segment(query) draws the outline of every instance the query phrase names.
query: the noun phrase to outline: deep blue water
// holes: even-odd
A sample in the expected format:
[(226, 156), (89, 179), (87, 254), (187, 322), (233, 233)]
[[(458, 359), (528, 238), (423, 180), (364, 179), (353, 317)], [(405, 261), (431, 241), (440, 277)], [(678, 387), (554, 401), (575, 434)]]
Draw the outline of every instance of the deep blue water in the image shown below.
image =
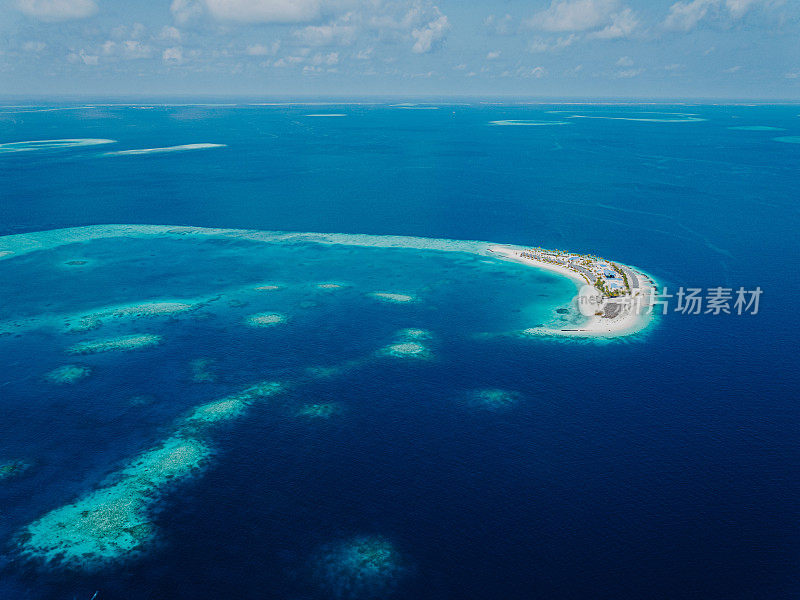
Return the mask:
[[(0, 108), (0, 143), (62, 138), (110, 138), (116, 144), (0, 154), (0, 234), (104, 223), (138, 223), (476, 239), (592, 252), (640, 267), (669, 287), (761, 287), (764, 291), (758, 316), (667, 315), (645, 334), (609, 344), (472, 335), (530, 325), (570, 294), (571, 285), (531, 270), (493, 267), (470, 257), (372, 249), (288, 249), (289, 256), (237, 242), (101, 241), (0, 260), (0, 320), (49, 312), (68, 313), (139, 300), (206, 296), (273, 280), (288, 286), (269, 299), (249, 291), (209, 306), (203, 318), (105, 323), (97, 337), (157, 330), (168, 341), (153, 350), (78, 358), (95, 372), (76, 386), (46, 385), (41, 376), (64, 362), (65, 341), (85, 339), (44, 329), (0, 338), (0, 460), (24, 458), (33, 466), (18, 478), (0, 481), (0, 598), (101, 598), (330, 598), (314, 576), (315, 557), (326, 544), (361, 534), (389, 538), (409, 566), (393, 598), (796, 598), (800, 593), (800, 513), (797, 325), (798, 188), (800, 145), (772, 139), (800, 135), (800, 107), (791, 106), (504, 106), (478, 104), (419, 111), (379, 106), (100, 107), (74, 111), (32, 112)], [(140, 560), (90, 573), (39, 568), (15, 556), (15, 534), (24, 524), (94, 488), (110, 470), (165, 436), (184, 412), (262, 378), (293, 379), (306, 367), (367, 356), (405, 326), (431, 330), (436, 361), (372, 360), (342, 377), (309, 382), (212, 434), (217, 454), (208, 472), (165, 496), (155, 517), (163, 542)], [(465, 406), (464, 393), (483, 387), (518, 391), (522, 400), (508, 410), (493, 412)], [(291, 319), (286, 329), (244, 332), (242, 317), (263, 310), (285, 311)], [(311, 400), (339, 402), (343, 413), (325, 422), (296, 419), (292, 407)], [(100, 157), (105, 151), (219, 142), (227, 147), (170, 154)], [(220, 376), (213, 384), (190, 383), (188, 360), (213, 357)], [(423, 300), (408, 306), (375, 303), (363, 291), (416, 292)], [(661, 122), (567, 117), (675, 118), (652, 113), (693, 113), (705, 121)], [(490, 121), (567, 120), (554, 126), (490, 126)], [(337, 295), (323, 295), (310, 283), (330, 280), (350, 283)], [(64, 269), (63, 262), (89, 256), (98, 260), (84, 269)], [(750, 125), (775, 126), (785, 131), (729, 130)], [(137, 394), (151, 398), (144, 406), (129, 402)], [(347, 117), (306, 117), (330, 111)]]

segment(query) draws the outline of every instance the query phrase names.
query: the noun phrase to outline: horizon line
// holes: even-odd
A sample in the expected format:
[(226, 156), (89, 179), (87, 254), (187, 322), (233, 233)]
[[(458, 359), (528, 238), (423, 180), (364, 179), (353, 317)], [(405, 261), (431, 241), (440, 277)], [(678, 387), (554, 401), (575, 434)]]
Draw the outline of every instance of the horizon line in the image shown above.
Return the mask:
[(758, 104), (789, 105), (800, 104), (800, 98), (764, 97), (760, 98), (703, 96), (665, 97), (630, 96), (544, 96), (516, 94), (395, 94), (383, 93), (347, 95), (341, 94), (293, 94), (289, 93), (271, 94), (247, 93), (235, 94), (187, 93), (125, 93), (103, 94), (90, 93), (48, 94), (7, 93), (0, 95), (0, 103), (10, 100), (19, 101), (24, 99), (34, 101), (67, 101), (138, 100), (181, 99), (226, 100), (233, 103), (258, 101), (279, 100), (290, 103), (294, 100), (314, 100), (334, 103), (340, 101), (378, 100), (397, 102), (405, 100), (436, 100), (442, 102), (449, 100), (471, 100), (475, 102), (488, 102), (501, 100), (505, 102), (551, 104), (586, 104), (599, 103), (622, 104), (679, 104), (683, 103), (700, 104), (706, 103), (724, 105)]

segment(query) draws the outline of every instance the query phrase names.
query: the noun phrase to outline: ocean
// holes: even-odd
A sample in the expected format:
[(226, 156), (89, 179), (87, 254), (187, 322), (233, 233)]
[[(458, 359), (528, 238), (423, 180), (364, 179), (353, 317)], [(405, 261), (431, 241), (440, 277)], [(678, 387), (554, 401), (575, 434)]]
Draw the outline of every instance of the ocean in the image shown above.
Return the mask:
[[(785, 599), (800, 596), (800, 499), (796, 345), (800, 107), (787, 105), (521, 104), (472, 100), (405, 105), (387, 101), (294, 104), (247, 101), (195, 104), (188, 102), (0, 105), (0, 236), (0, 279), (0, 598), (47, 600), (267, 598), (300, 599)], [(610, 340), (529, 337), (520, 331), (561, 317), (576, 288), (561, 276), (482, 255), (472, 240), (590, 253), (638, 267), (672, 294), (683, 288), (762, 289), (758, 314), (683, 314), (670, 309), (642, 332)], [(276, 235), (276, 231), (344, 236)]]

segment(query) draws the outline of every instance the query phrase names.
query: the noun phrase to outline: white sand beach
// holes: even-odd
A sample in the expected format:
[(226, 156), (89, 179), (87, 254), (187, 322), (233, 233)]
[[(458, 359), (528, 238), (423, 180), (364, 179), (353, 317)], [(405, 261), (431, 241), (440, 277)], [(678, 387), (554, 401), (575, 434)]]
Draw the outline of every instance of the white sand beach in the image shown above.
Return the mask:
[(556, 273), (568, 278), (575, 283), (578, 293), (572, 303), (576, 309), (590, 297), (597, 300), (592, 310), (583, 312), (585, 321), (569, 327), (531, 327), (520, 332), (526, 336), (603, 337), (609, 338), (624, 336), (643, 330), (652, 319), (649, 308), (650, 297), (656, 285), (650, 277), (626, 265), (624, 266), (636, 276), (636, 284), (629, 293), (612, 298), (606, 296), (589, 282), (588, 278), (567, 266), (524, 256), (525, 250), (520, 247), (493, 245), (487, 247), (487, 253), (502, 260), (512, 261)]

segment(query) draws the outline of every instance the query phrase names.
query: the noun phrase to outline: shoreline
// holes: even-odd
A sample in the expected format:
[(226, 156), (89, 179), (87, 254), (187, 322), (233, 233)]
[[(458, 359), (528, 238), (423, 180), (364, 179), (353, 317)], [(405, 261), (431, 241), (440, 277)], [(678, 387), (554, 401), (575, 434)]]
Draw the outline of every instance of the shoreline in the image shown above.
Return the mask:
[[(651, 293), (658, 287), (651, 277), (628, 265), (622, 265), (636, 275), (638, 284), (630, 293), (614, 297), (604, 296), (602, 292), (592, 285), (587, 278), (566, 266), (522, 256), (526, 249), (521, 247), (504, 245), (491, 245), (486, 248), (490, 255), (502, 260), (522, 264), (561, 275), (569, 279), (576, 285), (577, 293), (570, 303), (571, 309), (579, 309), (582, 297), (588, 294), (603, 300), (597, 307), (597, 312), (602, 312), (604, 316), (582, 314), (584, 321), (574, 326), (567, 327), (534, 327), (523, 330), (521, 334), (525, 336), (562, 336), (566, 337), (607, 338), (621, 337), (642, 331), (651, 323), (653, 316), (647, 310)], [(617, 316), (609, 317), (604, 315), (615, 312)], [(611, 306), (620, 305), (619, 310)], [(625, 307), (628, 302), (631, 306)]]

